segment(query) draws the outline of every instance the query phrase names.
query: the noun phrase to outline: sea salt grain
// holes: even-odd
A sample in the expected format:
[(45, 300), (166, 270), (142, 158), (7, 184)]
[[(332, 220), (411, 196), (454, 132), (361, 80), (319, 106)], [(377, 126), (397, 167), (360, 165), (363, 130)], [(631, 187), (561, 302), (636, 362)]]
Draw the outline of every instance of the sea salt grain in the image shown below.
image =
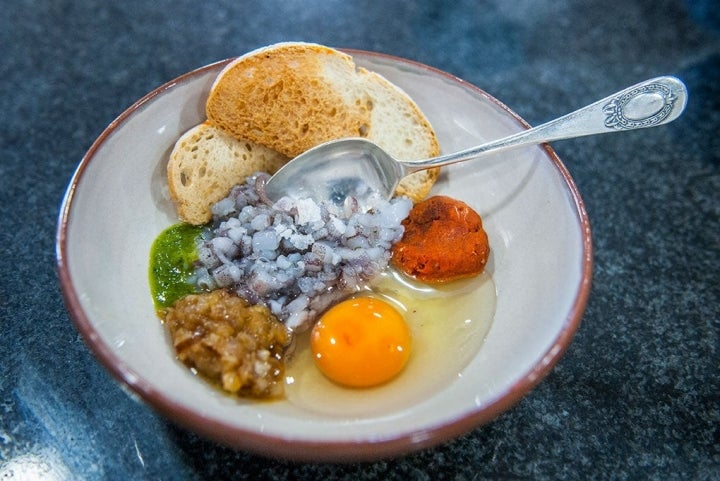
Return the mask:
[(233, 188), (229, 196), (213, 206), (214, 219), (212, 233), (199, 248), (199, 265), (195, 277), (201, 289), (230, 288), (251, 302), (264, 304), (291, 329), (300, 331), (310, 327), (320, 313), (335, 301), (356, 291), (386, 268), (390, 257), (390, 249), (403, 235), (402, 222), (409, 214), (413, 202), (404, 197), (387, 200), (377, 198), (367, 212), (360, 211), (356, 200), (349, 197), (341, 207), (328, 203), (319, 204), (310, 199), (295, 200), (285, 196), (271, 205), (265, 198), (263, 188), (269, 174), (258, 173), (249, 177), (246, 182)]

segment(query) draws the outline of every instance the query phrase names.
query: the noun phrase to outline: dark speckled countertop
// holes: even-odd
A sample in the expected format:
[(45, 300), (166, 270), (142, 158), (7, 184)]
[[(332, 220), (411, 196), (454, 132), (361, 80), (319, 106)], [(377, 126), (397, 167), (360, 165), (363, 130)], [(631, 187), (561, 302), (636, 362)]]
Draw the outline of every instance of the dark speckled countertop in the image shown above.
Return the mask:
[[(0, 201), (3, 228), (0, 234), (0, 479), (37, 480), (206, 480), (210, 479), (559, 480), (720, 480), (720, 3), (712, 0), (529, 0), (364, 2), (304, 0), (251, 2), (12, 0), (4, 4), (0, 18)], [(676, 74), (688, 84), (691, 99), (683, 117), (669, 126), (617, 135), (562, 141), (554, 145), (579, 187), (592, 223), (595, 254), (593, 287), (584, 320), (565, 356), (543, 382), (506, 414), (450, 443), (396, 459), (364, 464), (334, 465), (291, 463), (233, 451), (177, 427), (126, 394), (92, 356), (65, 311), (55, 271), (54, 237), (59, 204), (72, 172), (96, 136), (132, 102), (157, 86), (189, 70), (281, 40), (303, 40), (398, 55), (445, 70), (488, 91), (534, 125), (639, 81), (660, 74)]]

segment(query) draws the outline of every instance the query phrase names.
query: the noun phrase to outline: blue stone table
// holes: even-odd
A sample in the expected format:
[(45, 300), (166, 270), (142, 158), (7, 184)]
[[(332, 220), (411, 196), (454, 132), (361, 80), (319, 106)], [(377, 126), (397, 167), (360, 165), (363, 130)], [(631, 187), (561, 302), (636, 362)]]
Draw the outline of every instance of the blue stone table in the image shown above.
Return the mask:
[[(665, 0), (403, 1), (369, 2), (302, 0), (246, 2), (51, 0), (8, 0), (0, 13), (0, 205), (1, 211), (0, 254), (0, 479), (43, 480), (373, 479), (396, 480), (514, 480), (519, 479), (720, 480), (720, 130), (720, 6), (717, 1)], [(595, 258), (593, 286), (585, 317), (566, 355), (542, 383), (507, 413), (447, 444), (387, 461), (345, 465), (294, 463), (234, 451), (179, 428), (127, 394), (92, 356), (64, 309), (55, 271), (54, 235), (60, 200), (75, 167), (94, 139), (115, 117), (145, 93), (186, 71), (282, 40), (300, 40), (387, 53), (429, 64), (485, 89), (534, 125), (644, 79), (663, 74), (676, 74), (689, 85), (690, 99), (685, 115), (669, 126), (617, 135), (562, 141), (554, 145), (579, 187), (592, 223)]]

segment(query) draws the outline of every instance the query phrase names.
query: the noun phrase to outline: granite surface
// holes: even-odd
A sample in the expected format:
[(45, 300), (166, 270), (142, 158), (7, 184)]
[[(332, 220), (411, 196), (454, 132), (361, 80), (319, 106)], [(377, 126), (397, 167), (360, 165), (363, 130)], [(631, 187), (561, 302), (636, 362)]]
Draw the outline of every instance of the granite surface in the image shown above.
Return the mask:
[[(192, 2), (188, 1), (12, 0), (4, 4), (0, 18), (0, 202), (3, 225), (0, 240), (0, 478), (26, 480), (262, 479), (511, 480), (521, 479), (720, 480), (720, 47), (720, 3), (709, 0), (531, 0), (354, 2), (333, 0), (241, 1)], [(286, 462), (234, 451), (182, 430), (127, 395), (92, 356), (65, 310), (55, 271), (54, 237), (59, 204), (72, 172), (96, 136), (131, 103), (157, 86), (191, 69), (281, 40), (301, 40), (388, 53), (422, 62), (449, 72), (490, 92), (534, 125), (638, 81), (661, 74), (675, 74), (687, 83), (691, 97), (684, 117), (668, 126), (643, 131), (557, 142), (554, 146), (580, 188), (592, 224), (595, 256), (593, 287), (584, 319), (568, 351), (548, 377), (524, 399), (494, 421), (444, 445), (391, 460), (343, 465)]]

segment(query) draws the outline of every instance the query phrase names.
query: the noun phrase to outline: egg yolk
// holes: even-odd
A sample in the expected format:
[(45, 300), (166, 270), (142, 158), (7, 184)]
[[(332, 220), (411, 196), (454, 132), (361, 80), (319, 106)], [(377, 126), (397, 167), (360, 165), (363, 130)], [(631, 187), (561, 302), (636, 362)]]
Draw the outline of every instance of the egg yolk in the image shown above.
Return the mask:
[(314, 326), (311, 335), (311, 348), (315, 363), (322, 373), (331, 380), (339, 384), (351, 387), (369, 387), (383, 383), (394, 377), (403, 369), (409, 358), (411, 345), (410, 332), (401, 314), (387, 302), (371, 297), (361, 297), (344, 301), (330, 308)]

